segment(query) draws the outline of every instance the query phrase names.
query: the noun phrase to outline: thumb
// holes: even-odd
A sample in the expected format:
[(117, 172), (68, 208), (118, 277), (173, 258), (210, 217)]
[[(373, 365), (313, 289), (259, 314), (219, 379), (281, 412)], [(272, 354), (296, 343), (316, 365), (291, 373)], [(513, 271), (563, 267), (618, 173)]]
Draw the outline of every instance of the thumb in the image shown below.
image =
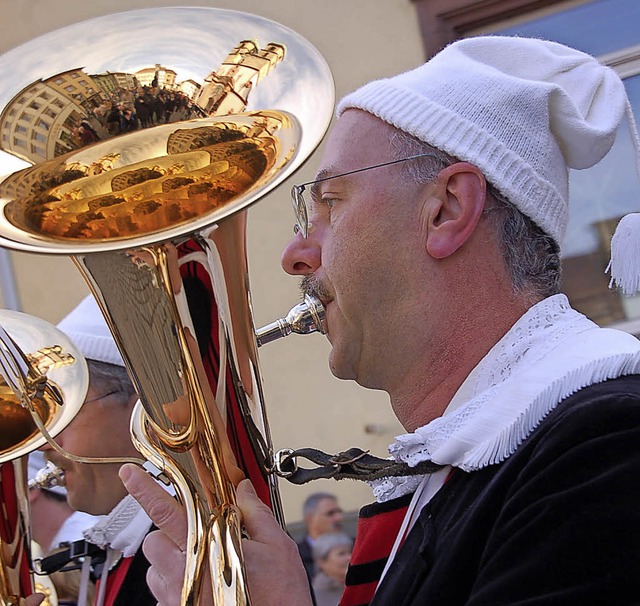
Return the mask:
[(159, 529), (163, 531), (182, 551), (186, 551), (187, 523), (185, 509), (155, 481), (150, 475), (141, 468), (133, 464), (125, 464), (120, 468), (119, 476), (128, 492), (135, 498)]
[(280, 534), (282, 530), (280, 526), (274, 517), (270, 508), (258, 497), (250, 480), (245, 479), (238, 484), (236, 492), (237, 503), (242, 513), (244, 527), (252, 540), (267, 543), (274, 533)]

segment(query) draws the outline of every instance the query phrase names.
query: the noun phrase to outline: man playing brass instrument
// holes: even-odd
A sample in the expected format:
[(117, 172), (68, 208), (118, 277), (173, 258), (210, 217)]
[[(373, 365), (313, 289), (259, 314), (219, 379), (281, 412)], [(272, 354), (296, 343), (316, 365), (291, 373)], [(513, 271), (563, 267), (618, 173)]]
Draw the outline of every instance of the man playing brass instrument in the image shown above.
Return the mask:
[[(98, 582), (95, 606), (115, 606), (155, 604), (155, 600), (148, 590), (145, 579), (148, 564), (140, 548), (141, 543), (151, 526), (151, 521), (128, 494), (118, 476), (119, 464), (90, 464), (74, 462), (63, 457), (48, 446), (44, 446), (45, 456), (63, 470), (69, 503), (74, 509), (105, 517), (84, 533), (88, 541), (106, 550), (106, 563), (99, 569), (93, 570)], [(93, 297), (86, 297), (57, 327), (71, 338), (86, 358), (89, 368), (89, 387), (85, 401), (75, 418), (55, 439), (62, 448), (74, 455), (89, 457), (138, 457), (130, 437), (129, 422), (137, 397), (114, 341)]]
[[(358, 534), (342, 605), (463, 605), (637, 604), (640, 597), (640, 375), (640, 342), (626, 333), (601, 329), (572, 308), (560, 290), (560, 248), (568, 217), (568, 169), (592, 167), (608, 153), (620, 123), (626, 119), (638, 141), (624, 87), (617, 75), (588, 55), (555, 43), (522, 38), (480, 37), (458, 41), (414, 71), (368, 84), (345, 97), (338, 105), (338, 119), (326, 144), (316, 181), (293, 189), (299, 223), (281, 261), (287, 273), (303, 277), (304, 291), (318, 296), (326, 307), (331, 369), (335, 376), (388, 392), (392, 408), (407, 432), (390, 447), (393, 458), (407, 464), (407, 477), (376, 482), (377, 511), (395, 512), (394, 523), (368, 524), (369, 535)], [(245, 480), (237, 490), (248, 536), (242, 543), (252, 605), (310, 605), (312, 601), (298, 551)], [(148, 581), (162, 606), (179, 604), (186, 529), (181, 509), (135, 467), (125, 466), (120, 473), (128, 488), (154, 516), (161, 532), (149, 534), (144, 549), (152, 564)], [(613, 250), (614, 277), (626, 290), (638, 276), (617, 272), (618, 263), (628, 253)], [(428, 475), (411, 475), (412, 467), (431, 460), (438, 468)]]

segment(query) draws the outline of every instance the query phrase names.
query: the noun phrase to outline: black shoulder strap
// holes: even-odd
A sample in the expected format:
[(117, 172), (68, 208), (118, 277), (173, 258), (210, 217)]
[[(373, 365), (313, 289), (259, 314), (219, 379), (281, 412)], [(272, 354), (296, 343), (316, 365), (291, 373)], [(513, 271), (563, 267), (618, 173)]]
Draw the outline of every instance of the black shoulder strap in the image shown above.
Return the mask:
[(61, 570), (70, 570), (80, 568), (79, 562), (86, 557), (91, 557), (93, 565), (105, 562), (106, 552), (99, 547), (85, 540), (79, 540), (68, 544), (66, 548), (53, 554), (38, 560), (38, 572), (49, 574)]

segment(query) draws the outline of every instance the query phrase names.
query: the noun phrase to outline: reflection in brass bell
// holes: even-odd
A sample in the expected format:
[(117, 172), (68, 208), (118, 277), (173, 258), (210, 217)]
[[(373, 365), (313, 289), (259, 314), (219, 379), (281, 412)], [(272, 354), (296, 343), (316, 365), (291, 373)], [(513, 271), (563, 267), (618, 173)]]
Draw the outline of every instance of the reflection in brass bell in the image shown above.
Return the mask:
[[(294, 127), (292, 120), (282, 113), (264, 111), (247, 118), (224, 121), (201, 119), (180, 127), (160, 127), (129, 134), (125, 145), (145, 147), (151, 138), (166, 134), (166, 154), (118, 168), (115, 159), (111, 168), (105, 165), (114, 155), (111, 151), (88, 166), (76, 162), (69, 164), (67, 155), (9, 177), (0, 187), (0, 193), (27, 190), (5, 206), (5, 215), (13, 225), (31, 234), (64, 241), (84, 240), (93, 241), (115, 240), (160, 232), (170, 227), (178, 227), (205, 215), (248, 191), (272, 172), (281, 148), (280, 142), (270, 132)], [(39, 180), (30, 188), (22, 187), (36, 172)], [(91, 151), (96, 155), (104, 144), (95, 143)]]
[(171, 239), (188, 228), (191, 233), (239, 210), (279, 184), (307, 158), (327, 129), (333, 106), (333, 82), (325, 62), (306, 40), (287, 28), (254, 15), (216, 9), (182, 8), (140, 10), (110, 15), (73, 25), (50, 33), (0, 57), (0, 150), (33, 164), (0, 182), (0, 222), (11, 224), (0, 229), (0, 245), (40, 252), (80, 253), (119, 249), (123, 240), (134, 246)]
[(45, 444), (46, 440), (38, 429), (24, 400), (27, 396), (35, 412), (50, 435), (55, 436), (72, 420), (82, 405), (88, 386), (88, 375), (86, 363), (74, 344), (55, 327), (39, 318), (15, 311), (0, 310), (0, 356), (2, 363), (0, 379), (0, 464), (21, 457)]

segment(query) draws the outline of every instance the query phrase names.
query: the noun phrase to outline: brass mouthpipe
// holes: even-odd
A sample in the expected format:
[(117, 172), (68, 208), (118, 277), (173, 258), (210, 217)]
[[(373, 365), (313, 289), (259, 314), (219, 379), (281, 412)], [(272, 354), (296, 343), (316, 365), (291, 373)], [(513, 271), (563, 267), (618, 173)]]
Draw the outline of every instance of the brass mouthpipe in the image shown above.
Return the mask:
[(291, 309), (285, 318), (279, 319), (263, 327), (256, 330), (257, 343), (259, 347), (283, 337), (287, 336), (292, 333), (301, 334), (308, 334), (316, 331), (326, 335), (325, 316), (325, 311), (323, 305), (317, 298), (307, 294), (304, 297), (303, 301)]
[(58, 486), (64, 486), (64, 471), (50, 461), (48, 461), (45, 467), (39, 470), (33, 478), (28, 483), (28, 487), (30, 490), (35, 488), (48, 489)]

